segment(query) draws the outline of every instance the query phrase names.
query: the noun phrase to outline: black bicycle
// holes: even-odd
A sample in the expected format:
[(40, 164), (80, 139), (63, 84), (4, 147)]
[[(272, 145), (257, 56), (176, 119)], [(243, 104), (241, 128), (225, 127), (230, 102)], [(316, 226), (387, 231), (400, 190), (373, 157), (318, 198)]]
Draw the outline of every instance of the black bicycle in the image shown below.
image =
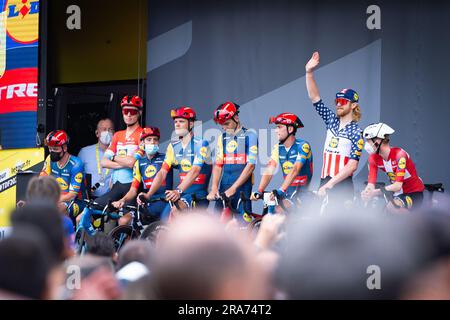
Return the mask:
[(154, 242), (154, 237), (151, 231), (146, 231), (150, 225), (154, 225), (148, 230), (152, 230), (156, 225), (154, 224), (161, 224), (161, 221), (152, 213), (148, 209), (146, 205), (154, 202), (163, 201), (167, 202), (164, 197), (147, 200), (141, 195), (140, 199), (143, 205), (133, 206), (125, 206), (120, 210), (122, 217), (124, 212), (132, 214), (132, 220), (130, 225), (119, 225), (110, 231), (109, 236), (113, 239), (116, 251), (117, 252), (121, 249), (126, 242), (132, 239), (143, 238)]

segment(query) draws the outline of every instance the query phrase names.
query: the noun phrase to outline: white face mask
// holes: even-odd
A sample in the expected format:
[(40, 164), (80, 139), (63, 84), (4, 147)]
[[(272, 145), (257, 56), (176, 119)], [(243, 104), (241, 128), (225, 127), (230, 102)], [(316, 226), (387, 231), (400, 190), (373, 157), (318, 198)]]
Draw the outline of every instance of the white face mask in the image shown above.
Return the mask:
[(370, 145), (367, 141), (364, 146), (364, 148), (369, 155), (376, 153), (376, 151), (372, 145)]
[(150, 156), (151, 155), (152, 155), (156, 154), (159, 150), (159, 145), (151, 144), (145, 144), (145, 150), (146, 154)]
[(113, 135), (110, 131), (102, 131), (100, 135), (100, 142), (105, 145), (109, 145), (111, 143)]

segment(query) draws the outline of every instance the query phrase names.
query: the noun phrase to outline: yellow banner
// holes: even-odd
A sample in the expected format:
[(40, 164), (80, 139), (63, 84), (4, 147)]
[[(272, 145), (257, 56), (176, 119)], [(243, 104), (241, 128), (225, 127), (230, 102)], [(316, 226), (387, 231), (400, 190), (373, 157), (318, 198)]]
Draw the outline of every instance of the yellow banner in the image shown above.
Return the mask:
[(16, 175), (19, 170), (27, 170), (40, 171), (43, 165), (44, 157), (44, 148), (32, 148), (30, 149), (20, 149), (0, 150), (0, 232), (3, 227), (9, 226), (9, 215), (16, 205)]

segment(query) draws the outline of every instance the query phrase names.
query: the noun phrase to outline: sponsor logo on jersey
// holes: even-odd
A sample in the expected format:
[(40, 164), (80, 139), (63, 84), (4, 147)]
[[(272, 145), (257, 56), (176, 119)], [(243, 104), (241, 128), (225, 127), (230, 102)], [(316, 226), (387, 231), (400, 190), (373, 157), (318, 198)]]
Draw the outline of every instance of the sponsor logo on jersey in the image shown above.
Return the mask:
[(181, 162), (181, 168), (183, 172), (188, 172), (192, 169), (192, 165), (190, 161), (186, 159), (183, 159)]
[(337, 137), (332, 137), (329, 143), (329, 147), (332, 148), (337, 148), (339, 143), (339, 138)]
[(255, 144), (255, 146), (250, 147), (250, 152), (254, 154), (257, 154), (258, 150), (258, 148)]
[(403, 156), (399, 161), (398, 163), (398, 167), (401, 169), (404, 169), (406, 166), (406, 160)]
[(68, 185), (61, 177), (57, 177), (59, 178), (56, 178), (56, 180), (60, 186), (61, 190), (64, 191), (68, 189)]
[(151, 165), (147, 167), (145, 171), (145, 176), (149, 178), (153, 177), (153, 175), (154, 177), (157, 171), (155, 166)]
[(285, 174), (289, 174), (291, 171), (293, 167), (293, 163), (289, 161), (285, 161), (287, 162), (284, 162), (282, 166), (283, 170), (283, 171)]
[(236, 149), (238, 145), (236, 141), (232, 140), (227, 144), (226, 149), (227, 153), (233, 153)]
[(77, 173), (75, 177), (75, 180), (77, 183), (81, 183), (83, 178), (83, 174), (80, 172), (81, 173)]
[(391, 181), (395, 181), (396, 179), (396, 174), (392, 172), (387, 172), (387, 174), (389, 178)]
[(202, 157), (205, 158), (207, 157), (207, 147), (201, 147), (200, 152), (199, 152)]
[(363, 139), (359, 139), (357, 143), (357, 148), (360, 150), (362, 150), (364, 146), (364, 141)]
[(309, 144), (305, 143), (304, 145), (303, 143), (302, 149), (304, 153), (309, 154), (310, 150), (310, 148)]

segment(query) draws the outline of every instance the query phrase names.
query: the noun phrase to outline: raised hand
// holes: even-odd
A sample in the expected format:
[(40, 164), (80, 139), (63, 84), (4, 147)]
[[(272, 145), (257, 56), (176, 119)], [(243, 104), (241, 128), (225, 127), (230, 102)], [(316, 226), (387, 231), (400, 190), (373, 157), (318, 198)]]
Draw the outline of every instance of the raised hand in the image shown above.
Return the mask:
[(306, 72), (308, 73), (313, 72), (315, 68), (319, 65), (320, 61), (320, 57), (319, 52), (314, 52), (311, 58), (310, 59), (307, 63), (305, 67)]

